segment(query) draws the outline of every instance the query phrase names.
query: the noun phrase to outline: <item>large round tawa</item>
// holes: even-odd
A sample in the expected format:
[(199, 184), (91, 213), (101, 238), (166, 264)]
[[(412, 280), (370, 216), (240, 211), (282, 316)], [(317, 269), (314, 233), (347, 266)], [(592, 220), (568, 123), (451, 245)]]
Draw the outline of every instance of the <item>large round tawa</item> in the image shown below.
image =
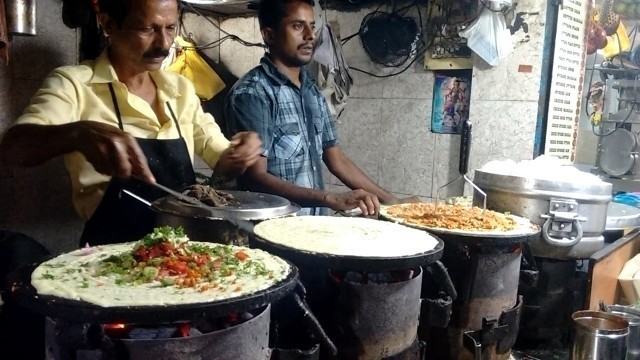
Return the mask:
[(432, 227), (422, 225), (409, 222), (405, 219), (388, 213), (388, 207), (383, 206), (380, 210), (379, 215), (381, 219), (428, 232), (440, 236), (444, 241), (453, 240), (460, 244), (469, 245), (487, 246), (496, 245), (505, 245), (529, 242), (539, 237), (541, 230), (539, 226), (532, 223), (529, 219), (513, 215), (506, 215), (515, 221), (517, 225), (514, 229), (501, 231), (495, 230), (463, 230)]
[(204, 316), (215, 317), (225, 316), (233, 312), (244, 312), (270, 304), (286, 296), (295, 288), (298, 277), (298, 270), (293, 264), (289, 263), (291, 271), (286, 278), (263, 290), (233, 298), (218, 301), (188, 304), (157, 306), (133, 306), (103, 307), (87, 302), (67, 299), (55, 296), (39, 295), (36, 290), (31, 284), (31, 275), (33, 271), (39, 264), (31, 264), (20, 268), (10, 275), (11, 287), (11, 296), (20, 304), (33, 311), (42, 315), (75, 323), (114, 323), (157, 324), (166, 322), (187, 321)]
[[(216, 212), (228, 213), (235, 218), (247, 220), (261, 220), (291, 215), (300, 210), (299, 206), (293, 204), (285, 198), (275, 195), (255, 192), (224, 190), (222, 192), (232, 195), (234, 199), (233, 203), (227, 206), (215, 207)], [(180, 201), (171, 195), (154, 201), (152, 207), (158, 211), (173, 213), (177, 215), (191, 217), (210, 217), (211, 213), (206, 210)]]
[(312, 266), (324, 267), (339, 270), (358, 270), (381, 271), (404, 269), (431, 264), (441, 258), (444, 244), (439, 238), (401, 225), (364, 218), (321, 216), (298, 216), (263, 221), (255, 226), (253, 238), (256, 246), (296, 263)]

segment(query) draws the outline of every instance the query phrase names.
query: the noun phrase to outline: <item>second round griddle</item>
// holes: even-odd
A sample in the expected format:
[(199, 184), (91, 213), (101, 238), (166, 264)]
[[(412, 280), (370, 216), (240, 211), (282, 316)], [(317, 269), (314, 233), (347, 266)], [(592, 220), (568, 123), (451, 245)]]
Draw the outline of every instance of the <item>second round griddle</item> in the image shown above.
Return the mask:
[[(258, 247), (295, 263), (310, 266), (329, 268), (337, 270), (383, 271), (396, 270), (428, 265), (435, 262), (441, 258), (444, 247), (443, 241), (433, 235), (429, 235), (430, 240), (435, 240), (435, 246), (412, 254), (367, 256), (365, 251), (346, 254), (333, 253), (329, 251), (314, 251), (302, 248), (265, 238), (255, 232), (252, 236), (252, 246)], [(357, 222), (366, 222), (378, 223), (378, 220), (355, 218), (310, 216), (296, 218), (321, 219), (328, 220), (333, 219), (342, 223)], [(302, 239), (308, 235), (308, 230), (301, 227), (288, 229), (288, 235)], [(389, 238), (389, 248), (396, 245), (402, 240), (400, 235), (394, 237), (393, 233)], [(266, 220), (265, 223), (281, 221), (281, 219)], [(392, 225), (404, 230), (401, 225)]]

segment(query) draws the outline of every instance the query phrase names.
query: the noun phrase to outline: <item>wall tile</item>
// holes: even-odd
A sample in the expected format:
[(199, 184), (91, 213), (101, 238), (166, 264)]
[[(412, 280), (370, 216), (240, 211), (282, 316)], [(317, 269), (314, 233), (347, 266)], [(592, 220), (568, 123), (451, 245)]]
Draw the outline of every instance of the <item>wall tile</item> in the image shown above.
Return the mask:
[[(522, 20), (528, 25), (528, 34), (521, 27), (512, 37), (514, 44), (514, 52), (493, 68), (477, 56), (474, 58), (474, 64), (472, 84), (472, 103), (476, 100), (525, 100), (538, 101), (539, 95), (541, 72), (541, 66), (543, 54), (543, 42), (545, 19), (545, 2), (531, 0), (519, 1), (515, 9), (515, 13), (525, 13)], [(532, 72), (519, 72), (519, 65), (532, 65)]]
[[(221, 60), (225, 65), (235, 76), (240, 77), (257, 65), (264, 52), (263, 48), (255, 47), (247, 47), (235, 41), (228, 40), (220, 45), (220, 56)], [(256, 43), (262, 43), (262, 39), (257, 24), (257, 20), (254, 16), (247, 18), (232, 18), (224, 20), (220, 25), (222, 30), (221, 36), (225, 36), (225, 32), (235, 35), (246, 41)]]
[(78, 57), (78, 40), (76, 30), (67, 28), (62, 21), (62, 3), (58, 1), (38, 1), (36, 10), (37, 14), (37, 35), (32, 37), (28, 36), (14, 36), (11, 47), (11, 61), (12, 77), (19, 79), (42, 79), (54, 68), (59, 66), (76, 64)]
[(13, 81), (8, 75), (8, 71), (6, 67), (2, 64), (0, 64), (0, 133), (3, 133), (13, 121), (12, 102), (13, 95), (11, 90)]
[(41, 80), (12, 79), (14, 83), (19, 82), (21, 86), (15, 86), (12, 93), (11, 114), (10, 121), (8, 122), (12, 123), (21, 115), (24, 110), (28, 105), (32, 97), (42, 84)]
[(435, 135), (429, 131), (428, 120), (432, 103), (419, 99), (393, 99), (382, 101), (382, 113), (380, 137), (378, 143), (381, 150), (380, 163), (380, 185), (390, 191), (416, 195), (431, 196), (433, 164), (435, 141)]
[(64, 167), (62, 158), (58, 158), (39, 166), (26, 169), (16, 169), (13, 185), (13, 194), (14, 204), (11, 208), (11, 214), (5, 223), (8, 228), (25, 233), (40, 241), (50, 249), (70, 249), (77, 246), (84, 223), (76, 213), (71, 201), (71, 186), (69, 178)]
[(538, 107), (538, 103), (531, 101), (472, 101), (470, 115), (473, 125), (473, 134), (471, 148), (470, 170), (479, 168), (490, 160), (511, 159), (515, 161), (533, 158), (534, 137)]
[[(353, 79), (353, 85), (350, 94), (350, 98), (359, 98), (378, 99), (382, 98), (383, 90), (385, 79), (380, 79), (352, 69), (350, 72)], [(349, 62), (348, 66), (352, 66)]]
[[(204, 46), (220, 39), (220, 30), (210, 22), (206, 19), (208, 19), (218, 26), (220, 26), (217, 18), (200, 16), (190, 12), (186, 12), (183, 18), (183, 23), (185, 28), (188, 33), (182, 35), (187, 38), (191, 34), (193, 39), (198, 46)], [(208, 49), (202, 49), (201, 51), (209, 58), (216, 62), (220, 61), (220, 47), (218, 46)]]
[(433, 72), (426, 71), (420, 61), (416, 61), (416, 63), (406, 70), (404, 73), (384, 79), (383, 94), (382, 98), (409, 99), (427, 99), (431, 101), (433, 97), (433, 93), (434, 77)]
[(351, 99), (350, 105), (346, 107), (341, 117), (341, 121), (338, 125), (338, 130), (341, 147), (345, 154), (361, 169), (375, 181), (379, 181), (380, 177), (378, 164), (380, 160), (380, 151), (379, 140), (381, 135), (380, 126), (381, 102), (377, 100), (365, 99)]
[(452, 196), (461, 196), (463, 187), (462, 178), (446, 187), (443, 187), (448, 183), (459, 177), (459, 169), (458, 171), (460, 148), (460, 136), (447, 134), (435, 134), (435, 142), (433, 172), (432, 175), (433, 181), (432, 196), (435, 200), (439, 188), (442, 188), (440, 198), (445, 199)]

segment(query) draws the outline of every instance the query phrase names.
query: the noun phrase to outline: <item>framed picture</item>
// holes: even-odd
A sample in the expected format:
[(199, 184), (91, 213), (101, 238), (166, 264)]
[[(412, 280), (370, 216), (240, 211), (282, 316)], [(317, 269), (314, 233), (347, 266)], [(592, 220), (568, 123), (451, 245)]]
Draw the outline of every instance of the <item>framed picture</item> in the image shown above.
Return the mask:
[(431, 123), (431, 129), (433, 133), (456, 134), (460, 133), (461, 125), (469, 116), (469, 108), (472, 75), (471, 70), (462, 70), (464, 71), (434, 72), (435, 77), (433, 95), (433, 101)]

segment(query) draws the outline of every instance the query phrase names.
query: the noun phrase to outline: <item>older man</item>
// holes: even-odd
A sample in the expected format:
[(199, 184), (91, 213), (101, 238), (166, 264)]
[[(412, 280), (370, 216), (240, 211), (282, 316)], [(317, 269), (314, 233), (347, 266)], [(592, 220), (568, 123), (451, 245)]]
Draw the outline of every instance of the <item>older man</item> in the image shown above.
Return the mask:
[(99, 0), (99, 20), (110, 45), (95, 61), (55, 69), (46, 79), (23, 114), (4, 136), (0, 145), (0, 159), (9, 164), (27, 166), (39, 164), (51, 158), (63, 155), (72, 181), (74, 205), (79, 214), (87, 220), (81, 241), (92, 245), (136, 240), (154, 228), (153, 212), (143, 204), (121, 195), (121, 190), (127, 189), (152, 201), (164, 195), (145, 183), (157, 182), (177, 190), (196, 182), (192, 165), (195, 155), (199, 155), (217, 173), (233, 177), (240, 174), (259, 159), (261, 143), (256, 133), (244, 132), (235, 135), (230, 141), (225, 138), (211, 115), (204, 113), (191, 83), (182, 76), (161, 70), (161, 64), (168, 54), (178, 27), (178, 0)]

